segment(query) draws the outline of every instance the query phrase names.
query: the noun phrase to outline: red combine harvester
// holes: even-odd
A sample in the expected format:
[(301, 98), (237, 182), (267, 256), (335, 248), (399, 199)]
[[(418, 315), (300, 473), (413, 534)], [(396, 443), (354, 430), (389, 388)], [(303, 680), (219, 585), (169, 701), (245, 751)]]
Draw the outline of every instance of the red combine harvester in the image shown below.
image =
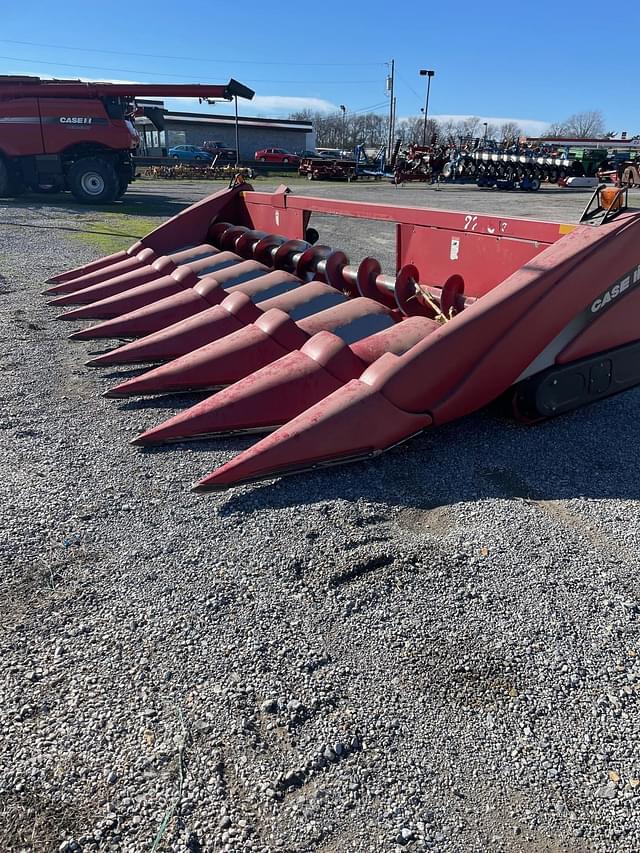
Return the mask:
[[(75, 340), (134, 339), (87, 362), (93, 366), (160, 364), (110, 389), (108, 397), (224, 389), (137, 437), (132, 443), (144, 446), (237, 432), (271, 433), (202, 480), (195, 488), (204, 491), (373, 456), (421, 432), (461, 417), (504, 397), (516, 418), (528, 422), (549, 418), (640, 384), (640, 211), (628, 210), (626, 189), (597, 188), (578, 225), (294, 196), (283, 185), (274, 194), (255, 193), (245, 184), (218, 192), (187, 209), (126, 250), (50, 279), (51, 305), (77, 305), (58, 319), (101, 321), (71, 335)], [(371, 256), (352, 266), (344, 252), (313, 242), (318, 235), (308, 225), (311, 212), (396, 222), (397, 276), (382, 275), (379, 263)]]
[[(42, 80), (36, 77), (18, 77), (0, 76), (0, 197), (17, 195), (26, 187), (36, 190), (70, 190), (78, 201), (85, 203), (109, 203), (121, 197), (135, 176), (134, 154), (140, 139), (133, 122), (138, 110), (134, 98), (143, 96), (190, 97), (231, 100), (235, 96), (252, 99), (254, 92), (233, 79), (226, 85), (192, 84), (121, 84), (64, 80)], [(149, 117), (157, 122), (160, 109), (149, 110)]]

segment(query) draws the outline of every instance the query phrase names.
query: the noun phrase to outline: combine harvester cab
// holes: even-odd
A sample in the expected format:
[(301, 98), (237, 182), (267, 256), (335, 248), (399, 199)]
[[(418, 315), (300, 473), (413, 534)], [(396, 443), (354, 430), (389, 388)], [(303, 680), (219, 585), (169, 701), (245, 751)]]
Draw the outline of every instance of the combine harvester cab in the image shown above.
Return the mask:
[[(577, 225), (295, 196), (282, 186), (273, 194), (255, 193), (245, 184), (221, 191), (183, 211), (123, 253), (55, 277), (48, 292), (73, 297), (82, 305), (62, 318), (109, 318), (72, 336), (76, 338), (115, 337), (134, 339), (88, 362), (94, 366), (151, 363), (158, 366), (111, 389), (107, 397), (223, 388), (133, 440), (141, 446), (240, 432), (271, 432), (194, 486), (205, 491), (373, 456), (425, 430), (458, 419), (500, 398), (507, 399), (516, 418), (535, 423), (640, 384), (640, 213), (628, 209), (626, 191), (598, 187)], [(395, 222), (397, 275), (384, 275), (374, 257), (352, 266), (344, 252), (314, 243), (318, 235), (307, 227), (312, 213)], [(87, 289), (100, 298), (88, 303)]]

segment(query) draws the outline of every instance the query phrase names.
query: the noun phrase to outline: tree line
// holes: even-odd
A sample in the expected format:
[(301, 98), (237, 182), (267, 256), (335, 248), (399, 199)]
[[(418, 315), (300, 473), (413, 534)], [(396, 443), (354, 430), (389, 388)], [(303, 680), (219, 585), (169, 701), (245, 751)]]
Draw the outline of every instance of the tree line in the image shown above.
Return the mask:
[[(351, 149), (358, 144), (363, 144), (367, 147), (379, 147), (387, 144), (389, 135), (389, 117), (376, 113), (326, 113), (304, 110), (290, 114), (290, 119), (300, 121), (312, 121), (316, 134), (316, 145), (320, 147), (344, 149)], [(504, 144), (517, 142), (518, 138), (524, 135), (521, 126), (516, 122), (510, 121), (499, 124), (485, 123), (478, 117), (470, 117), (457, 121), (450, 119), (446, 121), (428, 119), (425, 134), (424, 116), (415, 116), (396, 121), (393, 139), (400, 139), (404, 145), (422, 143), (425, 137), (427, 144), (454, 144), (462, 137), (495, 139)], [(597, 109), (573, 114), (563, 121), (552, 123), (544, 135), (548, 137), (565, 136), (592, 138), (613, 134), (606, 134), (603, 113)]]

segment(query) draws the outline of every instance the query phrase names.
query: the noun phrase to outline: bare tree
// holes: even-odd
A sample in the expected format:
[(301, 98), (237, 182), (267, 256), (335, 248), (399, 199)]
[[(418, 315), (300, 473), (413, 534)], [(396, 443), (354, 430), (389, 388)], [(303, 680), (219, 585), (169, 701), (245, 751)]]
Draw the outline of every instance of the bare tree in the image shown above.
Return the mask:
[(425, 134), (424, 116), (415, 116), (406, 118), (398, 122), (396, 126), (396, 137), (401, 139), (404, 144), (415, 144), (422, 145), (424, 139), (427, 145), (431, 145), (435, 139), (437, 141), (439, 137), (439, 125), (437, 121), (433, 119), (427, 119)]
[(544, 134), (544, 137), (552, 138), (566, 136), (566, 125), (562, 122), (552, 122), (549, 126)]
[(520, 125), (517, 122), (509, 121), (502, 124), (499, 131), (500, 135), (500, 141), (504, 144), (513, 144), (517, 143), (518, 139), (523, 135), (523, 131)]
[(566, 120), (565, 124), (569, 135), (573, 135), (584, 138), (590, 138), (599, 137), (603, 135), (605, 131), (605, 124), (603, 115), (600, 110), (592, 110), (573, 114)]
[(457, 141), (459, 135), (457, 122), (449, 118), (448, 120), (439, 122), (439, 138), (445, 143), (451, 144)]
[(596, 138), (605, 135), (605, 124), (603, 115), (600, 110), (592, 110), (575, 113), (564, 121), (552, 123), (544, 136), (550, 137), (565, 136), (572, 136), (582, 138)]
[(312, 121), (316, 135), (316, 142), (319, 147), (352, 149), (356, 144), (363, 144), (369, 147), (375, 147), (383, 144), (386, 140), (388, 132), (388, 117), (373, 113), (358, 114), (354, 113), (347, 113), (343, 116), (342, 112), (324, 113), (305, 110), (290, 114), (291, 119), (299, 121)]
[[(388, 117), (375, 113), (347, 113), (343, 116), (341, 112), (326, 113), (303, 110), (291, 114), (290, 119), (301, 121), (311, 121), (315, 130), (317, 145), (321, 147), (350, 149), (359, 143), (370, 148), (384, 145), (388, 137)], [(473, 116), (462, 119), (441, 121), (431, 118), (427, 119), (426, 144), (456, 145), (464, 138), (476, 138), (500, 139), (504, 141), (516, 141), (523, 131), (516, 122), (507, 122), (501, 126), (491, 123), (486, 124), (478, 117)], [(405, 145), (415, 144), (422, 145), (424, 137), (424, 115), (404, 118), (396, 123), (396, 137)]]
[(484, 134), (484, 127), (481, 135), (480, 131), (482, 124), (480, 118), (476, 116), (469, 116), (457, 124), (461, 135), (472, 137), (476, 137)]

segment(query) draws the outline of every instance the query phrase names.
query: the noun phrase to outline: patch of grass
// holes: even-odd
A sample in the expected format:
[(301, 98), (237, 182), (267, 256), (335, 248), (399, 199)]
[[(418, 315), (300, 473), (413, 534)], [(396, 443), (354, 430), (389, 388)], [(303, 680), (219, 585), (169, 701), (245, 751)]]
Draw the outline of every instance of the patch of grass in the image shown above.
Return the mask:
[(77, 837), (91, 827), (91, 815), (95, 812), (87, 803), (65, 802), (57, 800), (36, 790), (27, 789), (21, 793), (5, 793), (0, 798), (0, 848), (8, 853), (50, 853), (59, 849), (60, 841), (66, 837)]
[(96, 221), (87, 222), (83, 231), (70, 234), (71, 239), (87, 244), (97, 249), (100, 254), (107, 255), (128, 247), (155, 228), (164, 221), (166, 217), (159, 217), (141, 216), (119, 211), (117, 213), (103, 212)]
[(41, 607), (54, 602), (60, 605), (68, 595), (73, 595), (75, 581), (81, 576), (87, 565), (95, 562), (95, 556), (82, 546), (73, 546), (65, 549), (50, 547), (17, 564), (14, 569), (6, 573), (0, 584), (0, 623), (5, 630), (24, 620), (33, 620)]

